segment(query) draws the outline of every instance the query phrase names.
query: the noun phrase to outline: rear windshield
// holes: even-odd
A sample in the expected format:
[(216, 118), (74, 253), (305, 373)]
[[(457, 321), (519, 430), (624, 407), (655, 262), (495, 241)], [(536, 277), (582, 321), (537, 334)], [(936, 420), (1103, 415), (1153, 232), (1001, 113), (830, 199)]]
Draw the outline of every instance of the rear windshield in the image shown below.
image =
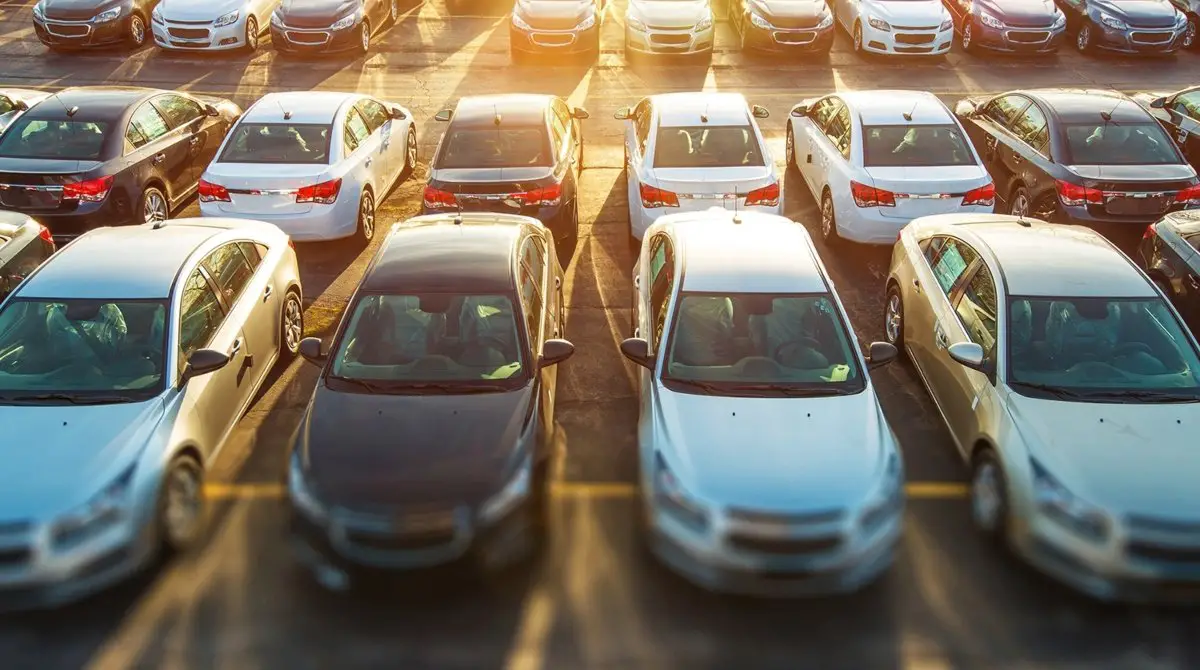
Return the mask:
[(323, 124), (260, 124), (244, 123), (235, 128), (220, 158), (220, 162), (295, 164), (327, 164), (329, 160), (331, 127)]
[(452, 128), (445, 137), (436, 167), (445, 169), (466, 168), (543, 167), (552, 166), (548, 132), (545, 127), (521, 127), (491, 128)]
[(1177, 164), (1183, 162), (1171, 140), (1157, 123), (1101, 122), (1097, 123), (1076, 124), (1066, 124), (1067, 147), (1072, 165), (1144, 165)]
[(864, 167), (904, 167), (973, 165), (975, 161), (967, 142), (959, 128), (953, 125), (931, 125), (921, 126), (899, 125), (863, 126)]
[(110, 123), (79, 120), (51, 121), (23, 117), (13, 124), (0, 138), (0, 157), (15, 158), (31, 158), (77, 160), (100, 160), (105, 137)]
[(756, 135), (750, 125), (733, 126), (659, 127), (654, 151), (653, 168), (677, 168), (763, 166), (764, 160)]

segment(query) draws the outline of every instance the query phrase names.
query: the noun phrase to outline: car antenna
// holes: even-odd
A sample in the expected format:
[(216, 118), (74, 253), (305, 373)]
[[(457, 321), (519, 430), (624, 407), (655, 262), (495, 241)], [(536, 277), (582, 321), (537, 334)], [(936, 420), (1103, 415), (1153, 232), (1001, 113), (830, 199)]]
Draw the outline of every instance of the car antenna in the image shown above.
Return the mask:
[(912, 122), (914, 113), (918, 103), (918, 101), (914, 101), (912, 108), (909, 112), (903, 113), (903, 117), (906, 122)]
[(709, 120), (707, 112), (708, 112), (708, 105), (706, 104), (705, 110), (700, 116), (701, 123), (708, 123)]
[(291, 120), (292, 112), (286, 109), (279, 100), (277, 97), (276, 102), (280, 109), (283, 115), (283, 120)]
[(1101, 111), (1100, 114), (1105, 123), (1112, 123), (1115, 125), (1120, 125), (1113, 120), (1113, 114), (1121, 104), (1124, 101), (1118, 99), (1111, 111)]

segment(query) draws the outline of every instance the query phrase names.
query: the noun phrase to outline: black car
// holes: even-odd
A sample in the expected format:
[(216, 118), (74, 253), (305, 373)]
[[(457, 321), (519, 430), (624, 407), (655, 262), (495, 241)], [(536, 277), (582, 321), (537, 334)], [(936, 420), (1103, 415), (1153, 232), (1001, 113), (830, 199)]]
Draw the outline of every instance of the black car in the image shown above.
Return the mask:
[(0, 211), (0, 301), (7, 297), (31, 272), (39, 266), (55, 252), (56, 248), (48, 229), (29, 217), (17, 213)]
[(272, 15), (270, 25), (271, 40), (275, 49), (284, 53), (328, 53), (350, 51), (365, 55), (369, 50), (373, 36), (396, 22), (399, 17), (398, 0), (284, 0)]
[(1200, 205), (1200, 179), (1159, 123), (1131, 98), (1114, 91), (1053, 89), (1012, 91), (986, 99), (966, 99), (957, 104), (955, 111), (979, 152), (997, 187), (997, 210), (1052, 221), (1078, 223), (1148, 224), (1168, 212)]
[(1147, 228), (1139, 248), (1140, 261), (1149, 275), (1164, 293), (1175, 305), (1194, 332), (1200, 333), (1200, 212), (1190, 211), (1170, 214)]
[(323, 369), (293, 441), (289, 471), (292, 526), (298, 557), (330, 586), (341, 586), (358, 568), (405, 569), (451, 564), (495, 567), (527, 556), (542, 524), (554, 426), (556, 364), (571, 356), (575, 348), (564, 338), (563, 274), (549, 231), (535, 220), (519, 216), (467, 213), (416, 217), (394, 227), (371, 262), (327, 350), (317, 337), (302, 340), (300, 354)]
[(579, 107), (572, 109), (561, 98), (545, 95), (510, 94), (506, 95), (469, 97), (461, 99), (454, 110), (444, 109), (434, 116), (436, 120), (450, 123), (431, 161), (430, 176), (423, 198), (423, 214), (462, 211), (481, 211), (525, 215), (538, 218), (552, 230), (557, 240), (574, 239), (578, 229), (578, 180), (582, 166), (584, 143), (579, 121), (588, 118), (588, 113)]
[(833, 44), (834, 36), (834, 19), (829, 5), (823, 0), (728, 0), (728, 21), (738, 34), (741, 50), (814, 52), (827, 53)]
[(1057, 52), (1062, 42), (1067, 25), (1066, 15), (1057, 8), (1052, 0), (943, 0), (943, 4), (952, 15), (962, 50), (974, 53), (983, 49), (1000, 52), (1028, 54)]
[(1138, 93), (1131, 96), (1146, 108), (1166, 129), (1177, 142), (1185, 156), (1193, 167), (1200, 169), (1200, 86), (1195, 86), (1172, 93)]
[(515, 4), (511, 17), (509, 33), (510, 37), (510, 55), (514, 62), (523, 62), (531, 53), (543, 53), (553, 55), (584, 55), (593, 60), (598, 57), (600, 49), (600, 33), (608, 0), (520, 0)]
[(126, 45), (132, 48), (141, 47), (149, 38), (148, 22), (152, 12), (160, 0), (41, 0), (33, 7), (33, 24), (38, 39), (45, 45), (53, 50), (103, 46)]
[(1133, 54), (1168, 54), (1183, 48), (1188, 22), (1186, 16), (1166, 0), (1055, 0), (1067, 18), (1068, 33), (1074, 35), (1076, 48), (1083, 53), (1101, 50)]
[(94, 227), (142, 223), (165, 219), (195, 191), (202, 171), (212, 159), (241, 110), (229, 100), (147, 88), (123, 87), (82, 87), (65, 89), (33, 105), (0, 136), (0, 208), (28, 213), (47, 226), (57, 240), (73, 238)]

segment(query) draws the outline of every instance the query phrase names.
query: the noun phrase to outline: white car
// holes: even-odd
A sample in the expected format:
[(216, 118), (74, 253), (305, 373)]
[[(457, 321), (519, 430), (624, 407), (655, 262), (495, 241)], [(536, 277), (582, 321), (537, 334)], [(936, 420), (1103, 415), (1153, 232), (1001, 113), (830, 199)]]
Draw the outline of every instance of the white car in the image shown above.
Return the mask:
[(258, 48), (260, 37), (268, 31), (272, 13), (280, 4), (280, 0), (161, 0), (151, 14), (151, 28), (155, 44), (162, 49), (193, 50), (243, 50), (251, 52)]
[(867, 244), (894, 244), (900, 229), (915, 217), (952, 212), (992, 213), (996, 189), (966, 133), (950, 110), (932, 93), (913, 91), (861, 91), (840, 93), (806, 100), (792, 109), (787, 126), (787, 164), (797, 168), (821, 209), (822, 235), (829, 245), (844, 239)]
[(880, 408), (868, 370), (896, 358), (897, 348), (883, 341), (870, 345), (870, 356), (863, 356), (841, 303), (804, 227), (778, 215), (713, 211), (665, 216), (649, 229), (634, 270), (634, 337), (621, 343), (622, 353), (639, 366), (639, 516), (653, 551), (661, 560), (694, 582), (714, 590), (765, 595), (793, 595), (855, 591), (887, 570), (902, 531), (904, 468), (895, 437)]
[(627, 58), (635, 53), (656, 53), (679, 54), (712, 53), (715, 33), (713, 11), (709, 0), (629, 0), (625, 18), (625, 34), (624, 51)]
[(714, 206), (776, 214), (781, 213), (781, 183), (776, 173), (775, 164), (755, 119), (768, 117), (768, 110), (758, 106), (750, 107), (741, 94), (696, 92), (663, 94), (642, 99), (634, 108), (619, 108), (614, 117), (625, 122), (625, 160), (629, 198), (630, 236), (641, 241), (646, 230), (659, 216), (676, 212), (706, 210)]
[(954, 38), (954, 23), (951, 15), (940, 0), (832, 0), (835, 18), (852, 38), (855, 51), (885, 54), (920, 55), (940, 55), (950, 52)]
[(38, 102), (50, 95), (46, 92), (26, 89), (6, 88), (0, 88), (0, 134), (27, 110)]
[(215, 159), (204, 172), (198, 187), (201, 213), (205, 216), (250, 218), (274, 223), (297, 241), (331, 240), (356, 236), (364, 246), (375, 234), (375, 208), (396, 184), (410, 174), (417, 161), (417, 139), (413, 116), (405, 107), (360, 94), (306, 91), (268, 94), (246, 111), (229, 133)]

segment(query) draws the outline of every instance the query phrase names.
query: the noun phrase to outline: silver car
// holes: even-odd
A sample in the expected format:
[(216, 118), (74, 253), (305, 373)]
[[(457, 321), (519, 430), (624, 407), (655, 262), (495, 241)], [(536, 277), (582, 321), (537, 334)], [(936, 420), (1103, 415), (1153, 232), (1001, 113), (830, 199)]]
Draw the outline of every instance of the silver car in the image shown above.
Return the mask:
[(1090, 229), (1000, 215), (952, 214), (917, 219), (903, 230), (894, 248), (887, 288), (885, 328), (888, 340), (907, 351), (971, 470), (971, 502), (975, 523), (986, 536), (1008, 547), (1041, 570), (1097, 598), (1158, 601), (1200, 597), (1200, 459), (1195, 430), (1200, 421), (1200, 348), (1168, 301), (1141, 270), (1105, 238)]
[(35, 104), (48, 96), (47, 92), (26, 89), (0, 88), (0, 134), (27, 110)]
[(45, 263), (0, 305), (0, 418), (8, 445), (0, 467), (0, 607), (41, 608), (77, 599), (129, 575), (163, 552), (184, 550), (200, 536), (205, 519), (202, 489), (205, 472), (276, 361), (296, 354), (303, 329), (301, 291), (296, 257), (288, 238), (274, 226), (254, 221), (182, 219), (150, 225), (96, 229), (73, 241)]

